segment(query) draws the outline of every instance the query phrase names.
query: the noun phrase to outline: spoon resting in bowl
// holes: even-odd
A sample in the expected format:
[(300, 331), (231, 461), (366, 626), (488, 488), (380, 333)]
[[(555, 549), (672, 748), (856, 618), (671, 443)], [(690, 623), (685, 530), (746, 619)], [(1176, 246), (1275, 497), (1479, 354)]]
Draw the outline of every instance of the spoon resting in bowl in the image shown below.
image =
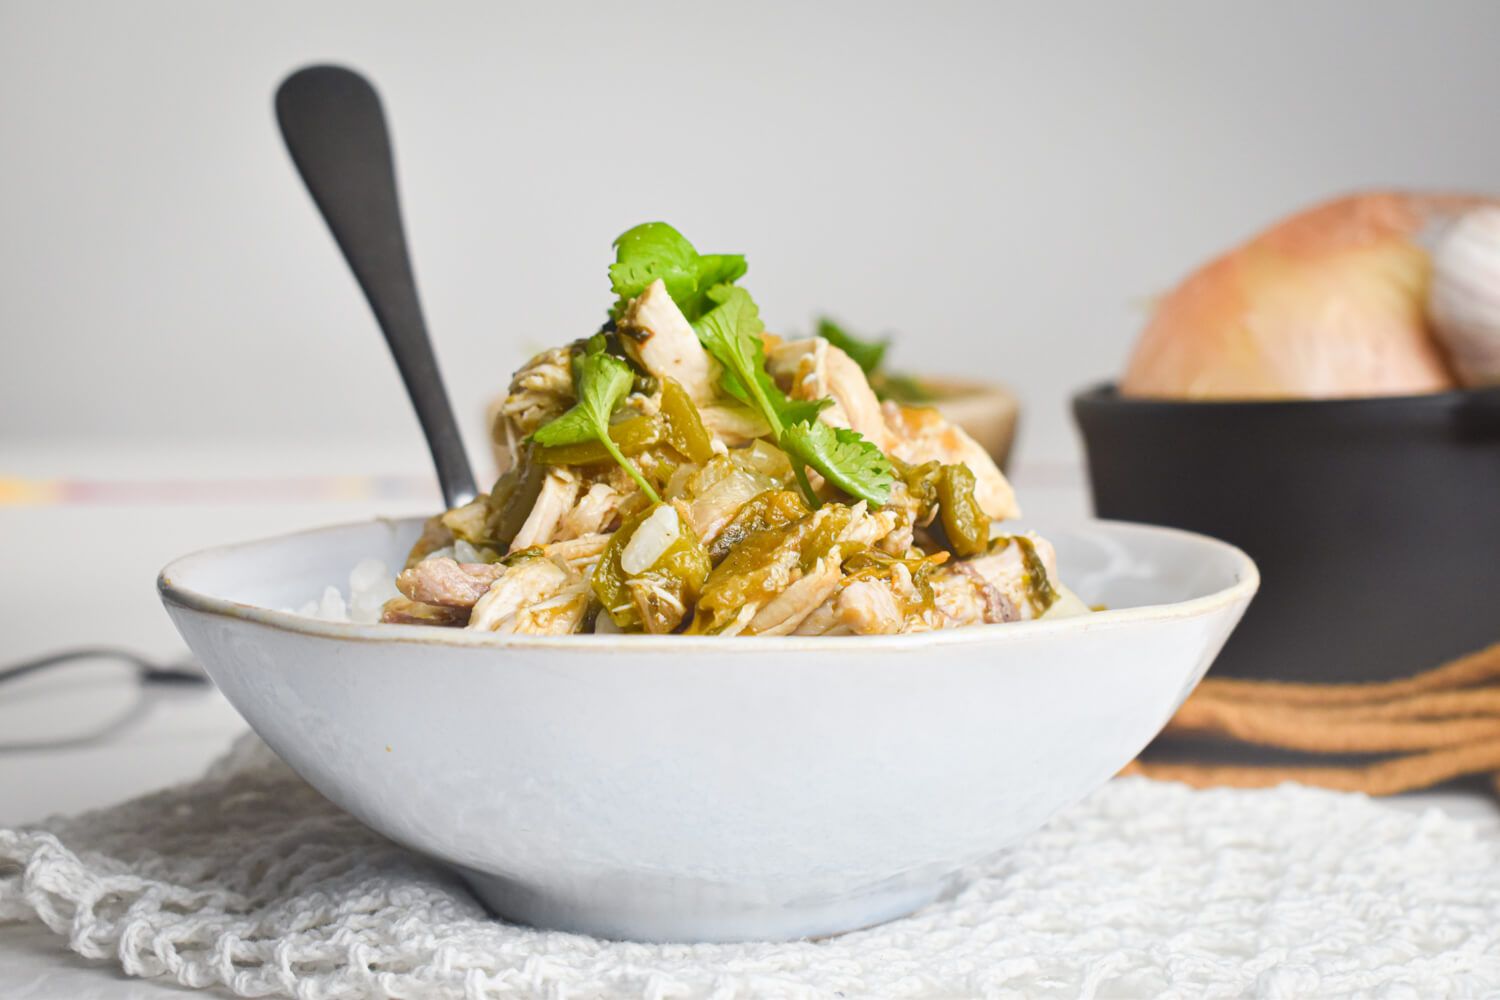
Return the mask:
[(476, 484), (437, 364), (420, 305), (401, 218), (390, 139), (379, 96), (366, 78), (346, 68), (317, 64), (299, 70), (284, 80), (276, 92), (275, 107), (280, 130), (292, 159), (363, 292), (386, 339), (419, 420), (433, 458), (444, 499), (449, 508), (466, 504), (477, 495)]

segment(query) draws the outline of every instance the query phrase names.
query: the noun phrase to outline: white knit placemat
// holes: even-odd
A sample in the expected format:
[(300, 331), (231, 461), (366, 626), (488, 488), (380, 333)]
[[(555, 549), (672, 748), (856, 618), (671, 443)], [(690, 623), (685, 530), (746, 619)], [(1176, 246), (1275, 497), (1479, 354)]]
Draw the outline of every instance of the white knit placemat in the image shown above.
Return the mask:
[(342, 998), (652, 997), (1333, 997), (1435, 998), (1494, 995), (1500, 988), (1500, 843), (1493, 830), (1433, 812), (1418, 817), (1359, 798), (1289, 786), (1274, 790), (1200, 792), (1139, 779), (1117, 780), (990, 865), (956, 896), (904, 920), (828, 940), (787, 944), (641, 945), (533, 930), (493, 921), (450, 876), (369, 832), (315, 794), (253, 738), (246, 738), (202, 780), (75, 818), (54, 818), (33, 829), (0, 830), (0, 921), (41, 920), (84, 956), (116, 960), (131, 975), (164, 977), (192, 987), (225, 986), (238, 995)]

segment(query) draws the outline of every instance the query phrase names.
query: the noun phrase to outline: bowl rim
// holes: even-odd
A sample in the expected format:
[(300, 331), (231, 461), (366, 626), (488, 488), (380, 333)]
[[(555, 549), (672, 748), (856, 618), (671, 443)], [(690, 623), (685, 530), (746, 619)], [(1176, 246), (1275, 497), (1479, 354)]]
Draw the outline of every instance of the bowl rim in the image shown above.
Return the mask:
[(1445, 417), (1455, 410), (1471, 406), (1489, 407), (1500, 403), (1500, 387), (1459, 388), (1434, 392), (1391, 395), (1308, 398), (1256, 398), (1189, 399), (1158, 397), (1136, 397), (1121, 395), (1118, 380), (1106, 380), (1088, 385), (1072, 394), (1072, 403), (1075, 411), (1082, 408), (1127, 408), (1137, 411), (1171, 412), (1189, 409), (1212, 410), (1218, 413), (1240, 412), (1271, 413), (1306, 413), (1321, 411), (1351, 417), (1383, 418), (1395, 415), (1428, 414)]
[(946, 394), (928, 403), (904, 404), (914, 406), (935, 406), (939, 403), (963, 399), (982, 399), (1001, 402), (1011, 406), (1019, 407), (1020, 399), (1016, 392), (1006, 383), (987, 379), (941, 374), (911, 376), (922, 385), (935, 387)]
[(174, 577), (185, 576), (201, 563), (233, 558), (246, 550), (334, 531), (383, 524), (390, 526), (425, 520), (418, 516), (345, 522), (197, 550), (169, 562), (157, 576), (157, 589), (165, 605), (267, 627), (286, 633), (348, 641), (498, 649), (545, 649), (628, 645), (630, 651), (775, 653), (795, 651), (852, 652), (890, 651), (1037, 639), (1075, 632), (1128, 627), (1141, 623), (1204, 617), (1253, 596), (1261, 581), (1257, 565), (1245, 552), (1226, 542), (1186, 530), (1124, 521), (1091, 518), (1060, 520), (1049, 527), (1062, 528), (1075, 523), (1144, 535), (1175, 536), (1230, 556), (1236, 580), (1222, 589), (1184, 601), (1101, 611), (1073, 618), (980, 625), (900, 635), (800, 636), (748, 636), (573, 634), (560, 636), (509, 635), (438, 626), (370, 624), (332, 621), (226, 599), (178, 583)]

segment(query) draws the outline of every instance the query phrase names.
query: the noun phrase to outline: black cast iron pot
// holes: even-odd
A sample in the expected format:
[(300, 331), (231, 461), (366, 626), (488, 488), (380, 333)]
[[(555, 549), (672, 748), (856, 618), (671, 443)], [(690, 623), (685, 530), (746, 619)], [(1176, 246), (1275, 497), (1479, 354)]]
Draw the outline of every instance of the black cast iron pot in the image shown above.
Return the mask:
[(1191, 402), (1122, 398), (1110, 384), (1078, 393), (1072, 404), (1085, 441), (1097, 516), (1175, 526), (1208, 534), (1240, 546), (1259, 563), (1262, 589), (1213, 668), (1220, 675), (1308, 682), (1378, 681), (1411, 674), (1500, 640), (1500, 389), (1367, 399), (1251, 402)]

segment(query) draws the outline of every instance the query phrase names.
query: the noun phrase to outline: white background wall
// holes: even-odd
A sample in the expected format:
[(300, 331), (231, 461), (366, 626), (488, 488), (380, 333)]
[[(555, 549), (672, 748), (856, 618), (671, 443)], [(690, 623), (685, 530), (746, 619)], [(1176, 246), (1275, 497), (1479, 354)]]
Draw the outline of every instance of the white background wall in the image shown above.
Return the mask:
[(1020, 388), (1027, 406), (1024, 457), (1045, 462), (1074, 454), (1067, 394), (1118, 370), (1148, 299), (1199, 261), (1296, 206), (1354, 186), (1500, 187), (1500, 3), (828, 3), (673, 4), (58, 2), (0, 0), (0, 447), (90, 438), (98, 445), (304, 442), (312, 424), (350, 445), (385, 440), (391, 469), (421, 461), (417, 434), (363, 303), (289, 166), (274, 128), (269, 96), (282, 75), (307, 61), (340, 60), (371, 73), (387, 98), (421, 286), (444, 366), (478, 445), (481, 404), (531, 348), (586, 332), (605, 308), (610, 238), (636, 221), (672, 220), (704, 249), (746, 251), (752, 288), (774, 328), (795, 331), (826, 307), (859, 329), (900, 331), (897, 361), (922, 370), (992, 376)]

